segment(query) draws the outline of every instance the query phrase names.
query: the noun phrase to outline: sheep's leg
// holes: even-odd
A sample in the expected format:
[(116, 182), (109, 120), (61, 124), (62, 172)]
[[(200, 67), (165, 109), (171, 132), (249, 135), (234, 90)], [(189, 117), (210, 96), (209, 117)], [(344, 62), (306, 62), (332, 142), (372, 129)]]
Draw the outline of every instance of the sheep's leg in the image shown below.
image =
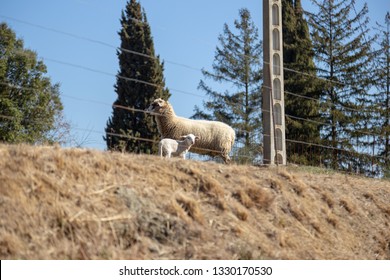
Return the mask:
[(222, 154), (221, 156), (225, 164), (229, 164), (231, 161), (231, 160), (228, 154)]

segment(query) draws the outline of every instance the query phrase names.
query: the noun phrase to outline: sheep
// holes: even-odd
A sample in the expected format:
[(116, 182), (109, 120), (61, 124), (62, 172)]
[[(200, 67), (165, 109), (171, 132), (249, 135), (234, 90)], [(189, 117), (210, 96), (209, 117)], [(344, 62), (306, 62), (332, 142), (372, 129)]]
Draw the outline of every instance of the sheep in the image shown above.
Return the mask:
[(172, 156), (176, 156), (181, 157), (185, 159), (186, 154), (190, 148), (195, 142), (195, 141), (200, 139), (199, 137), (192, 134), (188, 134), (179, 138), (183, 139), (181, 141), (168, 138), (166, 138), (162, 139), (159, 143), (159, 154), (162, 158), (164, 154), (168, 159)]
[(190, 149), (190, 151), (198, 154), (214, 156), (220, 156), (225, 163), (229, 163), (230, 159), (229, 154), (234, 144), (235, 138), (235, 131), (231, 127), (224, 123), (216, 121), (200, 120), (194, 120), (176, 116), (176, 115), (170, 103), (160, 98), (153, 101), (146, 110), (154, 115), (157, 126), (162, 138), (166, 138), (179, 139), (181, 135), (184, 135), (192, 133), (200, 137), (200, 140), (195, 143)]

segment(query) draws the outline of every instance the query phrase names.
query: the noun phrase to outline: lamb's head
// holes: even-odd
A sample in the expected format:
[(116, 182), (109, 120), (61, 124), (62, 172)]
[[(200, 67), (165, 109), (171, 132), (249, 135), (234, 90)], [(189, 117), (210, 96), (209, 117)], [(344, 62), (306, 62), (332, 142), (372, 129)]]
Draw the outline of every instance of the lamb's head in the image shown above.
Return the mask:
[(170, 106), (168, 102), (160, 98), (158, 98), (153, 101), (148, 108), (147, 111), (152, 112), (158, 114), (163, 114), (168, 110), (166, 109), (170, 109)]
[(189, 135), (181, 136), (180, 139), (186, 141), (187, 145), (191, 145), (195, 144), (195, 141), (200, 139), (200, 137), (198, 136), (196, 136), (192, 134), (187, 134)]

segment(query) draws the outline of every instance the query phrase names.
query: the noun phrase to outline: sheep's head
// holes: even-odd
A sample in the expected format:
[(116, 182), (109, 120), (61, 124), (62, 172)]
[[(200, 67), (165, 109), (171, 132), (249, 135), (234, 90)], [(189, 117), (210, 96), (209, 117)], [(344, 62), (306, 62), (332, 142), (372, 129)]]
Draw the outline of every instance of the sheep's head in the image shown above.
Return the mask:
[(165, 110), (168, 106), (168, 102), (160, 98), (156, 99), (155, 99), (148, 108), (147, 111), (152, 112), (159, 114), (163, 114)]
[(181, 136), (180, 138), (181, 140), (185, 140), (186, 141), (191, 145), (195, 144), (195, 141), (200, 139), (200, 137), (198, 136), (196, 136), (192, 134), (187, 134), (189, 135)]

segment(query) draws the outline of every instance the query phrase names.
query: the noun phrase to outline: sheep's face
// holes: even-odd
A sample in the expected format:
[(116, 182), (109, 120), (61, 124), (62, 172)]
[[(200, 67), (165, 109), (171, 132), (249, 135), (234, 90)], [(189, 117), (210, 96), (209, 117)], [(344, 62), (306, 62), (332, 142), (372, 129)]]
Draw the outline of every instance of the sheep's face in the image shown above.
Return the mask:
[(187, 135), (179, 137), (183, 140), (187, 141), (187, 143), (189, 143), (191, 145), (195, 144), (195, 141), (200, 139), (200, 137), (198, 136), (196, 136), (192, 134), (189, 134)]
[(160, 114), (163, 113), (163, 110), (166, 106), (167, 102), (164, 100), (160, 98), (156, 99), (155, 99), (148, 108), (147, 110), (151, 112), (160, 113)]

